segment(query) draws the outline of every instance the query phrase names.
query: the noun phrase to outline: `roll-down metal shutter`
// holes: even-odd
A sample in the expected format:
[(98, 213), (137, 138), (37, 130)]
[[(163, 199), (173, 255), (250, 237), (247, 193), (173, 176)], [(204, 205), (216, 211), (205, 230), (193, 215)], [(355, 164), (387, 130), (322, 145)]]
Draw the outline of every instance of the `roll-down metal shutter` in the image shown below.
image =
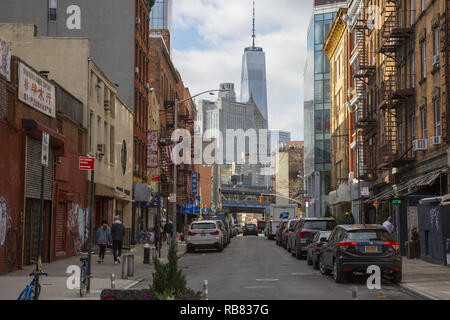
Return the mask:
[[(28, 136), (27, 137), (27, 157), (26, 180), (26, 197), (29, 198), (40, 199), (41, 185), (41, 149), (42, 151), (41, 141)], [(54, 173), (54, 152), (50, 145), (49, 150), (49, 156), (48, 167), (45, 167), (44, 172), (44, 199), (52, 201), (52, 184)]]

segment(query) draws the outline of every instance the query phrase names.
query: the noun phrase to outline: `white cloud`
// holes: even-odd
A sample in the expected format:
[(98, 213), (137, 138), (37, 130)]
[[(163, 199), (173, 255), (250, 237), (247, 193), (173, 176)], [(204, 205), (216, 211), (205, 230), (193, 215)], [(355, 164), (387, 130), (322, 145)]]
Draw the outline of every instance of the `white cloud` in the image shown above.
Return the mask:
[[(173, 59), (183, 78), (184, 83), (192, 94), (205, 90), (218, 88), (221, 82), (234, 82), (237, 96), (240, 92), (240, 79), (242, 55), (245, 47), (251, 45), (251, 30), (252, 0), (177, 0), (174, 4), (174, 30), (197, 33), (207, 45), (201, 48), (179, 48), (173, 52)], [(312, 2), (301, 0), (256, 0), (256, 45), (263, 47), (266, 54), (267, 82), (269, 113), (269, 128), (289, 130), (293, 139), (303, 139), (302, 91), (303, 93), (302, 75), (306, 54), (306, 34), (312, 11)], [(174, 47), (177, 48), (177, 38), (173, 38)]]

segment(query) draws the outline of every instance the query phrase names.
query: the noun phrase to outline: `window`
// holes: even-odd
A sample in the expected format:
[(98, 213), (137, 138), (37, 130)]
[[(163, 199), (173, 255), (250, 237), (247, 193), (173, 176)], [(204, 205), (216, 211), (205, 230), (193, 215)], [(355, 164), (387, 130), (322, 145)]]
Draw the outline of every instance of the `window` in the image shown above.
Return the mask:
[(110, 163), (115, 164), (115, 135), (114, 128), (112, 125), (110, 128)]
[(101, 144), (101, 139), (100, 141), (101, 135), (101, 119), (99, 116), (97, 119), (97, 144)]
[(411, 66), (410, 64), (411, 75), (410, 79), (411, 83), (410, 84), (413, 89), (415, 86), (415, 56), (414, 51), (411, 55), (411, 60), (410, 58)]
[(106, 149), (108, 145), (108, 140), (107, 142), (108, 134), (108, 126), (107, 122), (104, 122), (104, 133), (103, 142), (105, 150), (104, 149), (105, 157), (105, 161), (107, 158), (106, 156), (107, 152), (106, 154)]
[(57, 0), (50, 0), (49, 3), (49, 21), (56, 21), (57, 19)]
[(93, 143), (93, 134), (94, 114), (91, 110), (90, 115), (90, 123), (89, 140), (90, 152), (92, 153), (94, 152)]
[(433, 49), (434, 55), (439, 56), (439, 27), (438, 27), (434, 29), (433, 34)]
[(412, 26), (415, 22), (415, 0), (410, 0), (410, 25)]
[(441, 134), (441, 124), (440, 105), (440, 100), (439, 98), (434, 100), (434, 109), (435, 127), (435, 136), (440, 136)]
[(416, 133), (415, 130), (415, 116), (416, 115), (412, 114), (410, 116), (411, 135), (411, 139), (412, 141), (415, 140)]
[(426, 109), (424, 106), (421, 110), (421, 119), (422, 135), (422, 139), (427, 139), (426, 122)]
[(422, 12), (425, 11), (426, 7), (426, 0), (421, 0), (421, 10)]
[(425, 79), (426, 77), (427, 72), (426, 67), (426, 45), (425, 41), (422, 41), (420, 45), (421, 47), (421, 63), (422, 79)]

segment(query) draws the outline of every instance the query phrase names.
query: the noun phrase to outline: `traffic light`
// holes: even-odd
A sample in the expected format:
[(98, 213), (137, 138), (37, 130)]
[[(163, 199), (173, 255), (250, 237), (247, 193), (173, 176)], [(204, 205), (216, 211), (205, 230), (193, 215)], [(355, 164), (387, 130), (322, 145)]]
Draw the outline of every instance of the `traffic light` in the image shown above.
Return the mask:
[(260, 196), (259, 201), (261, 204), (263, 201), (263, 196)]

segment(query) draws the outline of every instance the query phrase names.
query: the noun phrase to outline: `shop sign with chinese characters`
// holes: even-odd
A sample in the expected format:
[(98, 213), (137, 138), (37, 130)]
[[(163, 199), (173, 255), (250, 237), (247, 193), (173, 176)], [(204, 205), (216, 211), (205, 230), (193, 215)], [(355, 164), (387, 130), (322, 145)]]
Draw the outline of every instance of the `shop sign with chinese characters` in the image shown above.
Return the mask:
[(56, 117), (55, 98), (55, 86), (53, 85), (35, 72), (22, 63), (19, 63), (19, 100), (36, 109), (41, 112), (54, 118)]

